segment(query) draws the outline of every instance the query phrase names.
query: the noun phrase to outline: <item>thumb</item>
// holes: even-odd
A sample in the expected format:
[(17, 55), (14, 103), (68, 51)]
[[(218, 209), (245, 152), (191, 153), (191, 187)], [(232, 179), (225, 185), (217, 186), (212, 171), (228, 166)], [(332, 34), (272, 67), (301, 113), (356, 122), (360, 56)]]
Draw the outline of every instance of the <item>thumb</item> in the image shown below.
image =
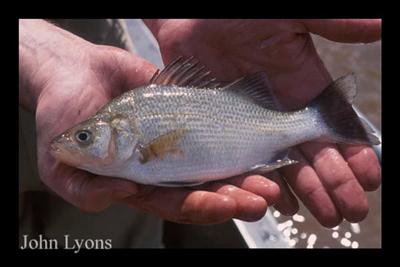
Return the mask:
[(117, 54), (118, 58), (118, 62), (119, 66), (118, 70), (124, 82), (125, 88), (129, 90), (144, 84), (147, 84), (157, 70), (157, 67), (150, 62), (143, 58), (142, 58), (135, 53), (122, 50)]
[(350, 43), (367, 43), (376, 41), (381, 39), (381, 19), (311, 19), (307, 19), (302, 21), (307, 30), (312, 33), (317, 34), (323, 37), (332, 41)]

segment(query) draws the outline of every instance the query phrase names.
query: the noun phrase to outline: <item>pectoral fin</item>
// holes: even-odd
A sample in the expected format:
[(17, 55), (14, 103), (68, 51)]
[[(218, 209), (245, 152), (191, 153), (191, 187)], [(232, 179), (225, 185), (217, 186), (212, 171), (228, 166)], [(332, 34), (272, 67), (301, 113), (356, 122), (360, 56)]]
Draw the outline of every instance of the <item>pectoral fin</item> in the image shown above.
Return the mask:
[(140, 162), (143, 164), (151, 160), (157, 159), (163, 159), (167, 154), (171, 154), (182, 155), (183, 151), (179, 147), (179, 141), (184, 135), (186, 131), (185, 129), (176, 129), (160, 136), (155, 139), (148, 144), (139, 146), (138, 150), (140, 154)]

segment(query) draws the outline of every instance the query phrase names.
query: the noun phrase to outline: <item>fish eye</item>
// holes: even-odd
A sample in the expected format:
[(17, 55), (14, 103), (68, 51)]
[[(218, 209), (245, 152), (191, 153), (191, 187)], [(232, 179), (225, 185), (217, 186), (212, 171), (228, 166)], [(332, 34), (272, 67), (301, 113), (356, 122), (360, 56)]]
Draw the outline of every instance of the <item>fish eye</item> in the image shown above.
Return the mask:
[(77, 141), (83, 144), (87, 144), (91, 141), (92, 133), (90, 131), (86, 130), (76, 131), (75, 137)]

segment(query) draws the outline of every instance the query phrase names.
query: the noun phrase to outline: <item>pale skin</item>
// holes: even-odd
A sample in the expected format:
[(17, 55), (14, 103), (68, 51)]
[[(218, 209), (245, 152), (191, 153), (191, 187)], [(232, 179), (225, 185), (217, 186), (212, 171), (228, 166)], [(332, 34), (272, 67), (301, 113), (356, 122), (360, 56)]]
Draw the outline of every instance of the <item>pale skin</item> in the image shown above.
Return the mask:
[[(206, 224), (222, 222), (232, 218), (255, 221), (264, 215), (268, 205), (274, 205), (285, 214), (294, 214), (297, 210), (297, 202), (284, 180), (271, 175), (261, 176), (236, 177), (194, 188), (165, 188), (141, 185), (125, 180), (95, 175), (57, 162), (49, 153), (49, 143), (53, 137), (92, 115), (103, 105), (124, 91), (145, 84), (156, 70), (154, 66), (136, 55), (117, 48), (95, 45), (85, 41), (42, 20), (20, 20), (19, 67), (20, 77), (19, 81), (20, 105), (36, 114), (38, 157), (39, 172), (44, 183), (67, 201), (86, 211), (101, 211), (114, 202), (122, 202), (134, 208), (153, 213), (167, 220), (184, 223)], [(276, 54), (290, 56), (303, 39), (291, 38), (292, 24), (296, 30), (325, 31), (325, 37), (339, 41), (373, 41), (380, 38), (380, 22), (353, 22), (354, 33), (338, 34), (337, 25), (330, 27), (307, 21), (298, 22), (290, 21), (255, 21), (253, 26), (243, 23), (242, 29), (234, 26), (238, 22), (227, 21), (209, 31), (202, 23), (216, 23), (212, 21), (182, 20), (147, 20), (147, 24), (159, 41), (165, 62), (169, 62), (177, 55), (196, 56), (213, 71), (218, 78), (229, 80), (249, 71), (264, 69), (270, 75), (284, 104), (301, 105), (317, 94), (330, 81), (330, 77), (311, 47), (299, 53), (300, 60), (272, 60)], [(368, 147), (340, 146), (310, 143), (302, 146), (292, 155), (302, 163), (282, 170), (289, 185), (322, 224), (326, 226), (335, 226), (344, 218), (354, 222), (364, 218), (369, 208), (363, 190), (374, 190), (380, 185), (380, 166), (372, 150)], [(266, 63), (250, 49), (251, 40), (274, 40), (273, 35), (283, 32), (287, 42), (287, 50), (267, 41), (265, 57), (270, 59)], [(248, 42), (241, 46), (241, 39), (231, 36), (242, 36)], [(255, 29), (249, 35), (246, 26)], [(350, 31), (351, 27), (345, 27), (341, 30)], [(305, 76), (315, 78), (304, 80)], [(240, 34), (232, 34), (233, 30)]]

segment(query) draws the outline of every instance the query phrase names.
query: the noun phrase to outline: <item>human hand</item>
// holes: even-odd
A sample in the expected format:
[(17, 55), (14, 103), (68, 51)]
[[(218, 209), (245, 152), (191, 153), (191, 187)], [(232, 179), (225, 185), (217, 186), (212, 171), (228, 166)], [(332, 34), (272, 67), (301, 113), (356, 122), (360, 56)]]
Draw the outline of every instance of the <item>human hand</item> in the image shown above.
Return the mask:
[(165, 188), (141, 185), (122, 179), (98, 176), (66, 165), (55, 160), (50, 154), (50, 142), (55, 136), (92, 115), (103, 105), (126, 90), (147, 83), (156, 70), (154, 66), (135, 55), (120, 49), (92, 44), (41, 20), (20, 20), (19, 64), (20, 84), (20, 104), (36, 113), (38, 164), (41, 180), (55, 192), (69, 202), (86, 211), (101, 211), (113, 202), (122, 202), (132, 207), (153, 213), (165, 219), (177, 222), (204, 224), (221, 222), (235, 217), (245, 220), (255, 220), (264, 215), (268, 204), (278, 197), (279, 189), (275, 183), (256, 176), (245, 181), (239, 177), (230, 184), (222, 183), (215, 183), (194, 189), (178, 188)]
[[(230, 81), (249, 73), (265, 70), (274, 86), (274, 93), (285, 108), (297, 108), (303, 106), (320, 93), (333, 80), (324, 66), (314, 47), (309, 32), (314, 33), (336, 42), (372, 42), (380, 39), (380, 20), (206, 20), (162, 19), (160, 20), (144, 20), (158, 41), (165, 64), (179, 56), (193, 56), (197, 58), (212, 71), (214, 76), (222, 80)], [(351, 222), (361, 221), (368, 214), (368, 203), (364, 191), (376, 190), (380, 184), (380, 166), (374, 151), (368, 146), (341, 145), (313, 142), (308, 142), (293, 149), (290, 156), (301, 163), (283, 168), (266, 176), (279, 184), (281, 196), (275, 206), (282, 214), (291, 215), (298, 211), (298, 203), (287, 184), (287, 182), (299, 198), (323, 226), (330, 227), (338, 225), (344, 218)]]

